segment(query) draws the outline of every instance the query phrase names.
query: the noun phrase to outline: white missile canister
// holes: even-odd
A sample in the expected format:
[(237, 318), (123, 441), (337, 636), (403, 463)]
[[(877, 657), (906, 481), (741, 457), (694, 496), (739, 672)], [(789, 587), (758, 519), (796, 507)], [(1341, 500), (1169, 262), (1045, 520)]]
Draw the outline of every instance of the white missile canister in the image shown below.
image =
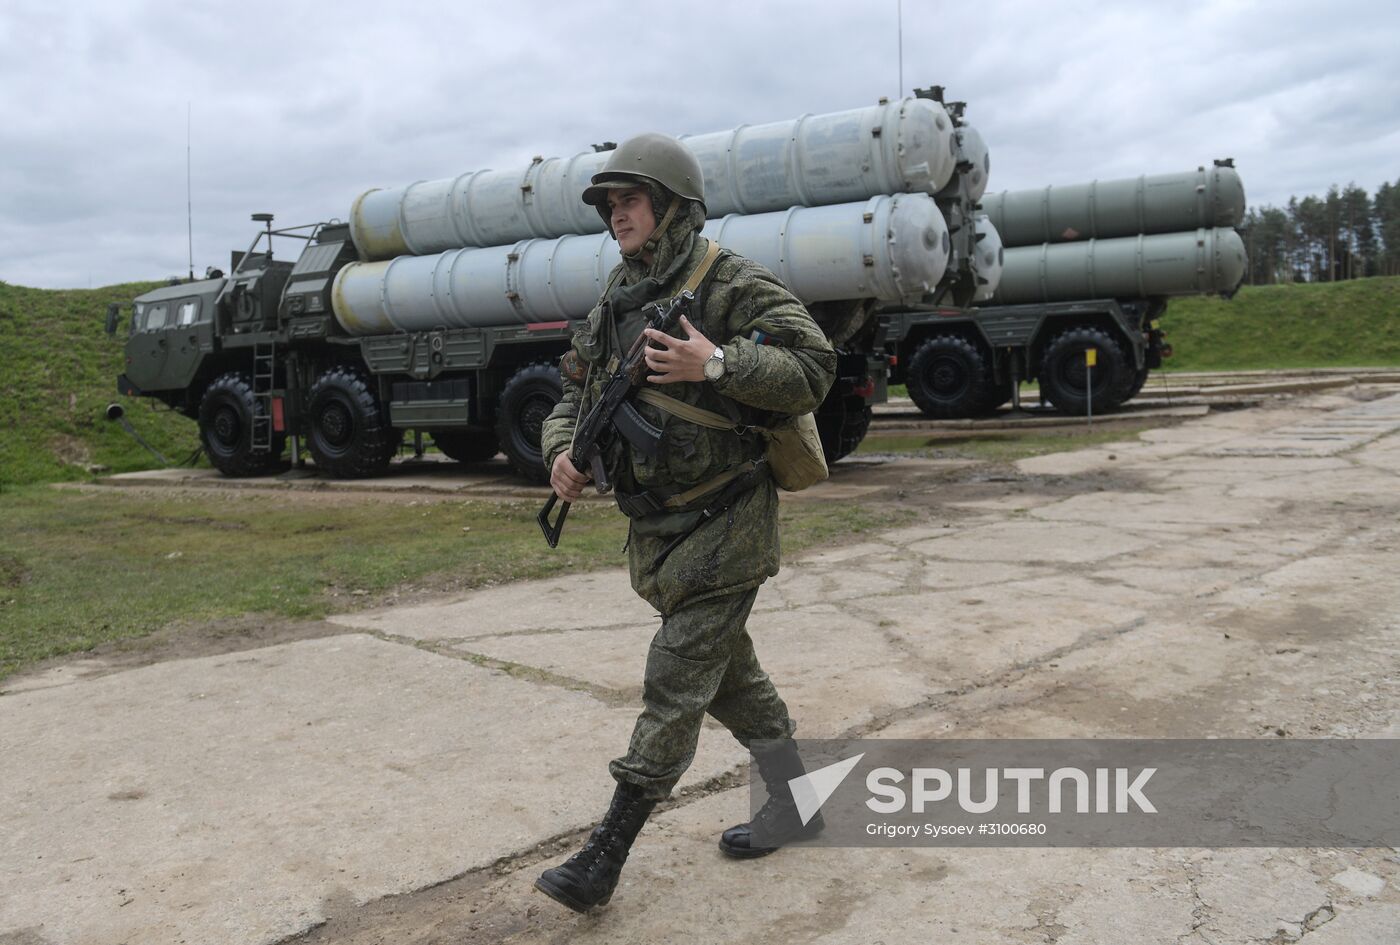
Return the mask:
[[(333, 310), (341, 326), (352, 335), (523, 324), (582, 318), (591, 310), (605, 287), (608, 274), (620, 260), (616, 242), (603, 233), (521, 241), (505, 246), (460, 249), (429, 256), (402, 256), (390, 261), (351, 263), (338, 272), (333, 289)], [(748, 216), (732, 215), (707, 223), (704, 235), (770, 269), (804, 302), (868, 298), (913, 302), (932, 292), (948, 267), (949, 239), (946, 224), (931, 196), (901, 193), (853, 203)]]
[[(683, 137), (704, 171), (707, 215), (757, 214), (801, 206), (837, 205), (895, 193), (937, 193), (953, 175), (958, 155), (954, 126), (942, 104), (926, 99), (908, 98), (886, 104)], [(397, 188), (367, 191), (355, 200), (349, 216), (353, 240), (363, 260), (379, 260), (401, 255), (431, 255), (451, 248), (504, 245), (526, 239), (602, 232), (605, 228), (595, 209), (581, 202), (582, 191), (607, 160), (609, 152), (585, 152), (570, 158), (536, 158), (527, 168), (504, 171), (483, 170)]]

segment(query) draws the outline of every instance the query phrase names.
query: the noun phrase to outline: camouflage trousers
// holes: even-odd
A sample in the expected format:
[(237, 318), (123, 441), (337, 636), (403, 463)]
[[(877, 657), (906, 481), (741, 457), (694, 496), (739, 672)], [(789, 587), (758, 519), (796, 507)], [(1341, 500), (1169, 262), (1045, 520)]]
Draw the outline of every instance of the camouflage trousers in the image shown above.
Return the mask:
[(737, 593), (705, 598), (685, 605), (665, 616), (661, 627), (649, 646), (643, 695), (644, 708), (635, 725), (627, 754), (609, 764), (614, 779), (643, 787), (650, 798), (665, 799), (693, 759), (706, 712), (725, 726), (746, 748), (751, 740), (790, 737), (795, 727), (772, 682), (760, 666), (745, 625), (759, 590), (755, 587)]

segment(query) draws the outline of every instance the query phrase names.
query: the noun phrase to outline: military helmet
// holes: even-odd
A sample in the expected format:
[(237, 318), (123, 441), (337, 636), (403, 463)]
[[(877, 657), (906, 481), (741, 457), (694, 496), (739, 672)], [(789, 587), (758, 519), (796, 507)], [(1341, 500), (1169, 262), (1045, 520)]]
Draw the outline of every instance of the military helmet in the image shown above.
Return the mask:
[(697, 201), (704, 207), (703, 176), (699, 162), (688, 148), (678, 139), (659, 133), (645, 133), (629, 139), (613, 150), (602, 170), (592, 177), (592, 185), (583, 191), (582, 200), (596, 208), (607, 224), (610, 218), (607, 200), (607, 191), (638, 186), (641, 181), (653, 181), (681, 198)]

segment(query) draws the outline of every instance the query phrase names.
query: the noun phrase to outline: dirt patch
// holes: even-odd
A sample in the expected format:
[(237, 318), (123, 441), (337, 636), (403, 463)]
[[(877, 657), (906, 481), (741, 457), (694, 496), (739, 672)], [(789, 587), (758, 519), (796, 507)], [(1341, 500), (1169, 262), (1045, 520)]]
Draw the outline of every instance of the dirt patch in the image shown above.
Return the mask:
[(66, 434), (54, 434), (47, 443), (48, 450), (63, 463), (70, 465), (85, 467), (91, 463), (91, 453), (86, 443), (76, 437)]
[(21, 586), (28, 578), (28, 571), (17, 557), (5, 554), (0, 554), (0, 588), (13, 588)]
[(919, 509), (953, 519), (973, 513), (957, 506), (972, 501), (1023, 494), (1068, 498), (1076, 495), (1108, 491), (1134, 492), (1150, 488), (1147, 479), (1131, 470), (1090, 472), (1070, 476), (1027, 474), (1011, 463), (966, 461), (956, 462), (919, 460), (895, 457), (865, 456), (861, 465), (837, 466), (832, 471), (833, 481), (878, 488), (862, 497), (862, 503)]
[(144, 514), (139, 516), (133, 515), (127, 516), (145, 523), (158, 524), (195, 526), (217, 530), (233, 531), (246, 530), (249, 525), (239, 522), (219, 521), (208, 517), (192, 516), (153, 516)]
[(79, 438), (66, 434), (55, 434), (49, 438), (46, 445), (50, 453), (63, 464), (79, 468), (91, 475), (98, 475), (110, 471), (106, 465), (93, 463), (89, 445)]
[(238, 617), (205, 622), (179, 621), (146, 636), (103, 643), (87, 651), (55, 657), (33, 665), (5, 680), (5, 684), (11, 685), (23, 679), (42, 674), (58, 666), (79, 661), (93, 664), (81, 673), (82, 678), (92, 678), (172, 660), (189, 659), (240, 652), (285, 643), (357, 632), (325, 621), (293, 620), (262, 615), (243, 615)]
[[(341, 508), (371, 503), (409, 506), (442, 503), (460, 503), (465, 501), (534, 502), (542, 506), (549, 495), (548, 490), (534, 490), (524, 485), (507, 490), (479, 491), (393, 487), (373, 488), (373, 480), (357, 482), (354, 488), (334, 487), (322, 481), (296, 486), (281, 484), (272, 479), (232, 480), (211, 478), (201, 482), (147, 483), (120, 482), (109, 479), (94, 483), (55, 483), (54, 488), (90, 493), (132, 495), (148, 498), (221, 498), (230, 503), (264, 501), (270, 498), (289, 501), (308, 507)], [(583, 502), (600, 501), (611, 504), (611, 497), (596, 499), (589, 494)], [(463, 484), (471, 484), (470, 475), (463, 473)]]

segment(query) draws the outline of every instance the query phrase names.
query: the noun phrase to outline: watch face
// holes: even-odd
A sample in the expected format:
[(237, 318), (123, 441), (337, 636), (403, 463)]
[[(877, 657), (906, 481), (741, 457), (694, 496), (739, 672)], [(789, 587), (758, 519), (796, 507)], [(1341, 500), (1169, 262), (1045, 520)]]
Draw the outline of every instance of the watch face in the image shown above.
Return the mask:
[(719, 379), (723, 375), (725, 368), (724, 363), (722, 359), (713, 357), (706, 361), (703, 368), (706, 379), (712, 381)]

